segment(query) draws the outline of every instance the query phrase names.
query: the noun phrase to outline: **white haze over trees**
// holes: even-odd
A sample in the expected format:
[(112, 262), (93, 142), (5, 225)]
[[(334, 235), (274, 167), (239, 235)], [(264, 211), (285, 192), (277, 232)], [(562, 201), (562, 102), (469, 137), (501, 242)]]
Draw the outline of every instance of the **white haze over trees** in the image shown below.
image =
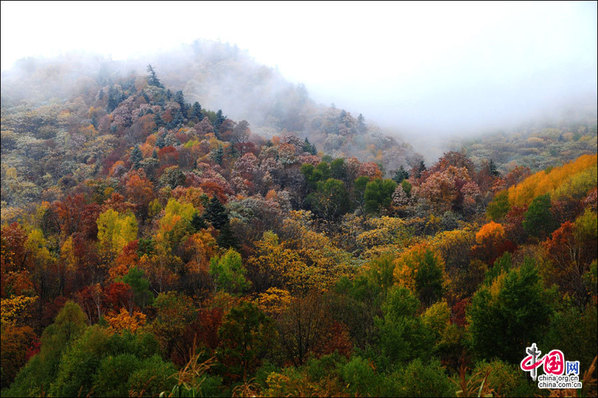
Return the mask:
[[(56, 57), (74, 53), (101, 54), (101, 60), (136, 60), (118, 65), (144, 74), (145, 59), (157, 62), (156, 69), (189, 70), (178, 65), (194, 58), (187, 53), (196, 39), (216, 40), (237, 46), (261, 64), (276, 68), (271, 81), (303, 84), (315, 102), (335, 105), (356, 115), (362, 113), (366, 118), (412, 142), (428, 158), (425, 149), (431, 140), (450, 135), (464, 135), (508, 128), (533, 120), (596, 116), (596, 40), (596, 2), (471, 3), (403, 2), (296, 3), (244, 2), (168, 2), (22, 3), (2, 2), (2, 82), (28, 72), (26, 66), (39, 61), (19, 61), (20, 72), (10, 71), (17, 60), (29, 57)], [(223, 104), (208, 104), (238, 119), (254, 111), (260, 100), (247, 104), (247, 93), (238, 97), (224, 84), (226, 91), (203, 92), (203, 98), (222, 99)], [(71, 73), (87, 75), (81, 68), (100, 68), (90, 59), (73, 58)], [(180, 76), (179, 86), (191, 98), (200, 94)], [(65, 90), (57, 82), (55, 90)], [(228, 86), (235, 87), (234, 78)]]

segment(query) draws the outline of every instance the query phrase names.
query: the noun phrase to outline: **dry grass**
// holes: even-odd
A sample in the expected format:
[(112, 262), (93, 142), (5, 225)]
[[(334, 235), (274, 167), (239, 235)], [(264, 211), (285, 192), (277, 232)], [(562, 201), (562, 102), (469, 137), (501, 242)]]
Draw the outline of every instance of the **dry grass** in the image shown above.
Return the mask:
[(596, 364), (598, 357), (597, 355), (592, 362), (590, 366), (586, 371), (583, 376), (582, 383), (582, 389), (563, 389), (549, 390), (550, 394), (549, 397), (594, 397), (598, 396), (598, 392), (596, 388), (597, 384), (597, 380), (594, 376), (596, 369)]

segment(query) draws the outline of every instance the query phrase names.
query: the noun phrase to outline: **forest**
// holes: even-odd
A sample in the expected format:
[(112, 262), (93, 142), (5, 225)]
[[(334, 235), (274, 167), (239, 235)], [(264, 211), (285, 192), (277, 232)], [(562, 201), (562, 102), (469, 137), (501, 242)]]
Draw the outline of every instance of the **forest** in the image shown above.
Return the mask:
[[(595, 119), (461, 142), (430, 165), (406, 143), (384, 135), (363, 117), (334, 107), (317, 107), (297, 88), (288, 88), (289, 103), (272, 102), (266, 128), (227, 117), (227, 109), (211, 109), (165, 82), (182, 78), (177, 73), (161, 75), (149, 64), (145, 74), (109, 75), (82, 79), (60, 97), (31, 100), (2, 93), (1, 170), (1, 396), (132, 396), (201, 397), (212, 396), (596, 396), (598, 274), (597, 263), (597, 167)], [(558, 348), (568, 360), (579, 361), (580, 390), (542, 390), (519, 366), (533, 342), (545, 353)], [(35, 74), (42, 81), (52, 73)]]

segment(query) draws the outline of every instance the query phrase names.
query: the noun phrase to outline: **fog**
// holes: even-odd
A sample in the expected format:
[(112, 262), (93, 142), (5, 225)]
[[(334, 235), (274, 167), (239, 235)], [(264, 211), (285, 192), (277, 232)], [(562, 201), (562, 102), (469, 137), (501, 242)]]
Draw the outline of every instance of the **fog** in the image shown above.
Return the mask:
[[(20, 72), (11, 71), (17, 60), (28, 57), (70, 59), (65, 54), (79, 53), (98, 54), (105, 64), (118, 65), (118, 70), (143, 73), (142, 66), (153, 61), (157, 70), (169, 71), (169, 83), (184, 91), (188, 99), (200, 99), (213, 108), (222, 108), (230, 117), (251, 119), (255, 123), (265, 123), (266, 116), (258, 114), (262, 105), (272, 106), (272, 97), (283, 95), (286, 81), (296, 85), (302, 83), (314, 101), (363, 115), (388, 131), (403, 137), (424, 151), (430, 141), (454, 135), (467, 135), (508, 128), (533, 120), (573, 117), (579, 113), (595, 117), (597, 76), (596, 2), (424, 3), (351, 2), (347, 3), (213, 3), (209, 2), (187, 3), (3, 3), (1, 18), (3, 94), (10, 76), (28, 79), (25, 66), (39, 61), (20, 61)], [(194, 57), (192, 43), (198, 39), (215, 40), (237, 46), (244, 57), (254, 59), (256, 63), (232, 66), (224, 58), (220, 66), (222, 73), (203, 75), (201, 57)], [(70, 73), (86, 75), (85, 67), (97, 73), (100, 64), (71, 58)], [(260, 75), (258, 82), (270, 85), (264, 88), (238, 81)], [(245, 74), (243, 78), (225, 75), (233, 73)]]

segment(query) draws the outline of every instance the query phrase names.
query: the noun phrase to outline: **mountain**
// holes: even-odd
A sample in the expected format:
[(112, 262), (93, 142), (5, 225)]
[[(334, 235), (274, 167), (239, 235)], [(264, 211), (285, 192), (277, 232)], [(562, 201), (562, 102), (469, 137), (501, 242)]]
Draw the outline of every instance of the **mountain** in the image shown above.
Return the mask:
[(145, 73), (146, 66), (150, 63), (163, 83), (173, 91), (181, 90), (188, 101), (200, 103), (205, 109), (221, 109), (233, 120), (247, 120), (253, 132), (267, 138), (280, 133), (290, 133), (303, 139), (308, 138), (318, 149), (334, 157), (356, 157), (361, 161), (375, 161), (389, 175), (401, 166), (407, 168), (415, 165), (422, 159), (411, 146), (395, 137), (384, 134), (381, 129), (360, 115), (355, 116), (343, 110), (317, 104), (310, 98), (305, 86), (289, 83), (277, 71), (257, 63), (245, 52), (232, 45), (209, 41), (196, 41), (192, 45), (184, 46), (178, 50), (129, 61), (113, 61), (97, 56), (74, 54), (54, 59), (23, 59), (12, 70), (2, 73), (2, 108), (26, 102), (31, 106), (91, 95), (102, 86), (121, 79), (133, 79)]

